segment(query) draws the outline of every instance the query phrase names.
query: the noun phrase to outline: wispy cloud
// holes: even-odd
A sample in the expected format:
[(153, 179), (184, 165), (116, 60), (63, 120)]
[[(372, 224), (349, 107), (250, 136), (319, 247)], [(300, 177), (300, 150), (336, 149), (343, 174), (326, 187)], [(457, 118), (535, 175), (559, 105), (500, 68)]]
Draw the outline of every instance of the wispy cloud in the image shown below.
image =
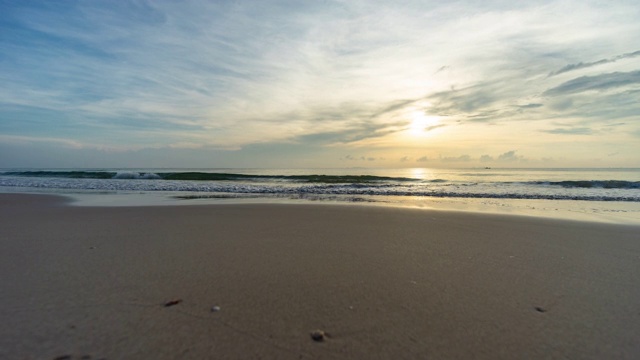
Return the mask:
[(543, 132), (551, 134), (570, 135), (590, 135), (594, 134), (594, 133), (593, 129), (588, 128), (584, 127), (580, 127), (578, 128), (559, 128), (547, 130), (540, 130)]
[(521, 109), (533, 109), (538, 108), (544, 106), (543, 104), (537, 103), (532, 103), (528, 104), (522, 105), (517, 105), (515, 106)]
[(629, 85), (640, 84), (640, 71), (634, 71), (632, 72), (619, 72), (609, 73), (592, 76), (583, 76), (566, 82), (556, 87), (550, 89), (544, 92), (543, 95), (550, 96), (565, 94), (571, 94), (589, 91), (599, 91), (617, 88)]
[(80, 142), (72, 140), (60, 138), (46, 137), (31, 137), (25, 136), (3, 135), (0, 134), (0, 142), (9, 143), (30, 145), (34, 143), (47, 143), (52, 144), (61, 145), (68, 148), (85, 148), (89, 147), (88, 144), (84, 144)]
[(615, 62), (619, 60), (640, 56), (640, 50), (633, 52), (627, 53), (613, 57), (592, 62), (581, 62), (573, 64), (569, 64), (555, 71), (550, 72), (548, 76), (552, 76), (557, 75), (568, 72), (586, 68), (604, 64), (611, 63)]

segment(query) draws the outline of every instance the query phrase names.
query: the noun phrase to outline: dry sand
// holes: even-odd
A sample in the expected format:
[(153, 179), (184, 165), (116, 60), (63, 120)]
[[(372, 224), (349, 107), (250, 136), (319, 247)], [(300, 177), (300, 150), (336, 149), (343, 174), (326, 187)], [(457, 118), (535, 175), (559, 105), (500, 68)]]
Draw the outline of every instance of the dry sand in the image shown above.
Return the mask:
[[(73, 207), (55, 196), (0, 195), (0, 305), (0, 358), (5, 359), (399, 359), (640, 359), (640, 227), (452, 212), (357, 206), (311, 205), (222, 205), (166, 207)], [(324, 342), (314, 342), (309, 333), (317, 328), (331, 334)], [(181, 300), (177, 305), (165, 307), (166, 301)]]

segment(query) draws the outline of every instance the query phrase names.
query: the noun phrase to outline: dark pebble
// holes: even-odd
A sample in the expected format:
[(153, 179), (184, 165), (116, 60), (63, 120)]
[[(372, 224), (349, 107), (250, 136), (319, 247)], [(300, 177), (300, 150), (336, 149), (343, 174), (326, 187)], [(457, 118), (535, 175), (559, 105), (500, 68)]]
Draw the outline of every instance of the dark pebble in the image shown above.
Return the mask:
[(164, 307), (168, 307), (176, 305), (182, 302), (182, 299), (175, 299), (177, 300), (172, 300), (165, 303), (164, 306)]

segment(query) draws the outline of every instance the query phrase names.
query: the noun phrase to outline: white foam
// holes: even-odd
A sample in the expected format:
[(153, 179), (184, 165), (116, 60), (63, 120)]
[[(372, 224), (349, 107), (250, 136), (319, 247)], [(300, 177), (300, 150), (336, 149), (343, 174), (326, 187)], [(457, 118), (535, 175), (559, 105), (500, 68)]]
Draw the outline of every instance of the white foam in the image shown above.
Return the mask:
[(153, 173), (149, 173), (127, 172), (119, 172), (112, 178), (117, 179), (162, 179), (157, 174)]

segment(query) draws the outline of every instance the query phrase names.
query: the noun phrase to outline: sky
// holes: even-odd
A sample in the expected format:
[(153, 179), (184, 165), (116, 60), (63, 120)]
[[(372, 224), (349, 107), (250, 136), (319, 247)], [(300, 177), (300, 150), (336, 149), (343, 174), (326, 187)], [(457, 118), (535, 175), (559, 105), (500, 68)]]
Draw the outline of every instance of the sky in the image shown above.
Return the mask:
[(343, 0), (307, 1), (58, 1), (0, 0), (0, 167), (65, 167), (224, 168), (269, 167), (273, 168), (366, 167), (640, 167), (640, 2), (634, 1), (472, 1), (375, 1)]

